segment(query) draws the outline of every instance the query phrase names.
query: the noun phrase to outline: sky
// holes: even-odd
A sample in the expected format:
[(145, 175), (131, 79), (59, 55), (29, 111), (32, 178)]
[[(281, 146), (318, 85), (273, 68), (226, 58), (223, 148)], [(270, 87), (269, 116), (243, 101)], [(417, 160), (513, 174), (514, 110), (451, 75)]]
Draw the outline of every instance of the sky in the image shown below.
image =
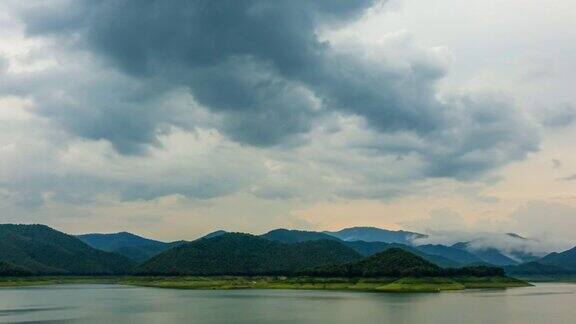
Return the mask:
[(351, 226), (373, 226), (433, 233), (447, 240), (485, 233), (516, 233), (540, 241), (542, 249), (557, 250), (576, 245), (576, 40), (576, 3), (571, 0), (430, 0), (357, 0), (344, 2), (333, 0), (224, 0), (220, 1), (90, 0), (0, 0), (0, 222), (43, 223), (71, 233), (130, 231), (162, 240), (193, 239), (216, 229), (260, 233), (278, 227), (311, 230), (334, 230)]

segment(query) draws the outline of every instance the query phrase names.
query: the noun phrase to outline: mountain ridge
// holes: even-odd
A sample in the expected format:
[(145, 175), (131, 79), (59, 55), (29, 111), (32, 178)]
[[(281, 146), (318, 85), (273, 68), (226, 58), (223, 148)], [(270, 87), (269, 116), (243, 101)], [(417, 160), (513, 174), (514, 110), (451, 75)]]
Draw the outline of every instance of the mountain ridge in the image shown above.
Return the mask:
[(103, 274), (113, 274), (126, 273), (134, 266), (134, 262), (118, 254), (106, 252), (92, 248), (75, 237), (58, 231), (47, 226), (36, 224), (32, 225), (4, 224), (0, 226), (0, 260), (17, 268), (35, 274), (84, 274), (88, 275)]

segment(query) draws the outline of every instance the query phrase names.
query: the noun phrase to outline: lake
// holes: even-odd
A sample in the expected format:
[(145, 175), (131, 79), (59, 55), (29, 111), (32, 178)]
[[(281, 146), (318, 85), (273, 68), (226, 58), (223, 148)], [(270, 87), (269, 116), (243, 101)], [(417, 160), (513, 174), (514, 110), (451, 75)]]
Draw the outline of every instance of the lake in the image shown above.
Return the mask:
[(236, 323), (404, 323), (519, 323), (544, 323), (549, 324), (576, 323), (576, 284), (547, 284), (504, 290), (475, 290), (447, 292), (436, 294), (395, 294), (327, 291), (262, 290), (206, 291), (129, 287), (114, 285), (67, 285), (0, 289), (0, 323)]

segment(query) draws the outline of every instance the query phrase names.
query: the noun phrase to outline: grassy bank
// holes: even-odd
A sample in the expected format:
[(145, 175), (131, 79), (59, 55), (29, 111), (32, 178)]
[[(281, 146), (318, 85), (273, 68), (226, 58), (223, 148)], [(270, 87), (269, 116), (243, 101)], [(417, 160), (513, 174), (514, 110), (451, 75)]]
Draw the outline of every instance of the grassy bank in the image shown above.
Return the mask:
[(67, 276), (39, 277), (32, 276), (28, 277), (0, 277), (0, 288), (5, 287), (15, 287), (38, 286), (47, 285), (70, 284), (117, 284), (122, 281), (122, 277), (107, 277)]
[(233, 289), (287, 289), (320, 290), (362, 291), (385, 292), (438, 292), (442, 291), (484, 288), (500, 288), (523, 287), (529, 286), (528, 282), (506, 277), (495, 277), (479, 278), (471, 277), (449, 278), (381, 278), (373, 279), (361, 278), (353, 279), (347, 278), (271, 277), (234, 277), (224, 276), (222, 277), (38, 277), (16, 278), (0, 278), (0, 287), (16, 287), (63, 284), (116, 284), (159, 288), (182, 289), (222, 290)]

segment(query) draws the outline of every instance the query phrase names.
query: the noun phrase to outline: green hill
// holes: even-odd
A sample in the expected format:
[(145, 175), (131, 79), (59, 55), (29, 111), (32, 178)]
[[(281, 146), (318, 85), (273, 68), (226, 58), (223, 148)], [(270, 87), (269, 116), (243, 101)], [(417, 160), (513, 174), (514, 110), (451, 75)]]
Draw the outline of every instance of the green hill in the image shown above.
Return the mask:
[(123, 232), (118, 233), (106, 234), (85, 234), (77, 236), (80, 240), (94, 248), (99, 250), (121, 254), (135, 261), (140, 262), (147, 260), (156, 255), (167, 250), (185, 243), (184, 241), (180, 241), (168, 243), (149, 239), (131, 233)]
[(453, 260), (440, 255), (429, 254), (421, 251), (418, 247), (414, 247), (398, 243), (373, 242), (355, 241), (343, 242), (348, 246), (354, 249), (363, 255), (368, 256), (396, 248), (409, 252), (422, 258), (427, 261), (444, 268), (461, 266), (462, 264)]
[(400, 248), (392, 248), (382, 252), (368, 257), (359, 261), (346, 264), (322, 266), (307, 270), (301, 273), (306, 275), (329, 277), (366, 277), (370, 278), (381, 277), (461, 277), (465, 276), (476, 277), (493, 277), (504, 276), (504, 271), (500, 268), (482, 266), (444, 269), (412, 253)]
[(23, 268), (4, 261), (0, 261), (0, 277), (10, 277), (27, 276), (32, 274), (31, 272)]
[(356, 262), (339, 265), (333, 265), (318, 267), (307, 271), (307, 273), (315, 275), (333, 277), (381, 277), (432, 276), (440, 276), (443, 270), (438, 266), (400, 248), (392, 248), (382, 252), (378, 253)]
[(5, 224), (0, 226), (0, 260), (28, 272), (35, 274), (108, 274), (125, 273), (134, 265), (132, 261), (122, 256), (93, 249), (75, 237), (60, 232), (43, 225), (19, 225)]
[(137, 273), (142, 274), (171, 275), (250, 275), (273, 274), (288, 274), (305, 269), (322, 265), (344, 263), (360, 260), (362, 255), (334, 240), (321, 240), (287, 244), (282, 243), (247, 234), (229, 233), (215, 237), (197, 240), (167, 251), (155, 257), (138, 267)]
[[(428, 261), (443, 267), (457, 267), (463, 265), (460, 263), (452, 260), (441, 255), (428, 254), (421, 251), (418, 247), (414, 247), (398, 243), (375, 242), (357, 241), (343, 241), (337, 238), (322, 232), (276, 229), (260, 236), (264, 238), (285, 243), (292, 243), (326, 239), (329, 240), (335, 240), (355, 250), (364, 256), (368, 256), (394, 248), (399, 248), (408, 251), (421, 257)], [(461, 250), (453, 249), (457, 252)]]

